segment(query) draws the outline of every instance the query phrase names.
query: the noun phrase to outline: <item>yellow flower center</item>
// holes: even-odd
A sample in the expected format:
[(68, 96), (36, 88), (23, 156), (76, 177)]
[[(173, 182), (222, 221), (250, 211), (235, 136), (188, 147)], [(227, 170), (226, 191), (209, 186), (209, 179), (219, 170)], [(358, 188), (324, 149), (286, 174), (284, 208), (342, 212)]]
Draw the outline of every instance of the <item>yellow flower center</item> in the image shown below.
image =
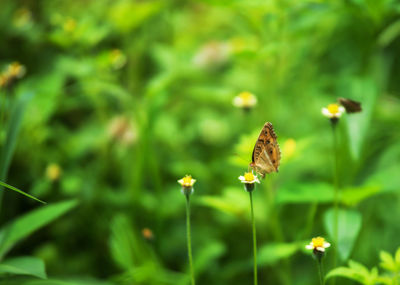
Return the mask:
[(317, 238), (312, 238), (312, 243), (314, 248), (320, 247), (324, 247), (325, 239), (321, 237), (315, 237)]
[(339, 113), (339, 105), (334, 103), (335, 104), (329, 104), (327, 108), (328, 110), (331, 114), (335, 114)]
[(244, 101), (242, 102), (247, 103), (253, 100), (254, 96), (252, 93), (245, 91), (246, 92), (241, 92), (239, 95), (239, 97)]
[(252, 172), (248, 172), (244, 174), (245, 181), (252, 182), (250, 181), (254, 181), (255, 178), (253, 173)]
[(190, 176), (185, 176), (183, 179), (182, 186), (188, 187), (192, 185), (192, 177)]

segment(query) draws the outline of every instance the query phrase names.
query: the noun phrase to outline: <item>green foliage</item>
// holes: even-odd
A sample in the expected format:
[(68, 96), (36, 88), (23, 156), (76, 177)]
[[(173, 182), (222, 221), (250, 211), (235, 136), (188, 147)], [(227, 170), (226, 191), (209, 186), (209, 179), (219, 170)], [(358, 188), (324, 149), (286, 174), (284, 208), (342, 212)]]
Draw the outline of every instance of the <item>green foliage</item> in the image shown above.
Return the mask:
[(347, 267), (339, 267), (332, 270), (326, 275), (326, 279), (334, 277), (341, 277), (349, 279), (356, 281), (361, 284), (368, 285), (382, 284), (393, 285), (399, 284), (400, 278), (400, 248), (398, 248), (396, 252), (394, 258), (391, 254), (384, 251), (380, 251), (380, 261), (381, 259), (380, 267), (387, 271), (385, 274), (379, 275), (377, 267), (375, 267), (369, 270), (363, 265), (354, 261), (350, 260)]
[[(0, 187), (19, 190), (50, 205), (43, 206), (9, 191), (0, 191), (0, 255), (4, 263), (22, 256), (35, 261), (33, 266), (18, 265), (0, 275), (0, 284), (116, 284), (189, 284), (185, 232), (185, 200), (176, 181), (189, 173), (197, 180), (192, 201), (192, 236), (194, 264), (198, 284), (248, 284), (252, 277), (250, 212), (248, 197), (238, 179), (248, 168), (255, 141), (264, 123), (269, 120), (274, 126), (282, 154), (279, 172), (270, 174), (255, 188), (254, 201), (259, 257), (259, 279), (261, 284), (304, 285), (315, 284), (315, 263), (302, 251), (312, 237), (322, 236), (333, 245), (325, 251), (324, 268), (333, 276), (347, 276), (358, 282), (392, 284), (398, 257), (381, 253), (386, 274), (377, 274), (375, 257), (381, 249), (394, 250), (399, 237), (400, 165), (400, 102), (399, 98), (400, 8), (398, 1), (386, 0), (224, 1), (101, 0), (71, 1), (50, 0), (34, 1), (2, 1), (0, 12), (0, 75), (16, 60), (25, 66), (27, 72), (6, 85), (0, 76), (0, 181)], [(330, 121), (321, 115), (321, 108), (336, 101), (340, 97), (361, 101), (363, 112), (343, 115), (338, 123), (339, 209), (339, 244), (334, 244), (332, 207), (334, 203), (332, 137)], [(254, 93), (258, 100), (254, 108), (246, 111), (232, 106), (233, 98), (242, 91)], [(49, 279), (17, 274), (39, 268), (44, 263)], [(333, 268), (335, 247), (341, 261)], [(346, 267), (342, 262), (359, 260)]]
[(12, 258), (4, 261), (0, 263), (0, 274), (4, 275), (5, 274), (25, 275), (29, 275), (45, 279), (47, 278), (45, 270), (45, 266), (44, 262), (40, 259), (33, 257), (15, 257), (17, 258)]
[(4, 256), (16, 243), (25, 238), (29, 235), (35, 231), (51, 222), (60, 216), (64, 214), (77, 205), (76, 201), (66, 201), (52, 204), (30, 212), (20, 217), (15, 220), (9, 222), (4, 226), (0, 230), (0, 257), (4, 257)]
[(41, 201), (41, 200), (34, 197), (33, 196), (26, 193), (19, 189), (14, 187), (15, 186), (8, 185), (8, 184), (1, 181), (0, 182), (0, 186), (6, 187), (6, 188), (16, 192), (32, 199), (44, 204), (46, 204), (45, 202)]

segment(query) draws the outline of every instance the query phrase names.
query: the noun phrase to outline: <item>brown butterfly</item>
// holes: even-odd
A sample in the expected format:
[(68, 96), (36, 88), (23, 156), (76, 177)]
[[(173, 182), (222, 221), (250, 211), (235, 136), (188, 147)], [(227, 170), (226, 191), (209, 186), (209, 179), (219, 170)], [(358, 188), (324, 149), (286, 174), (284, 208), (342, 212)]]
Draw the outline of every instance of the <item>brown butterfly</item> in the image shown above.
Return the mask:
[(266, 173), (278, 172), (278, 168), (280, 163), (281, 154), (279, 146), (277, 142), (277, 137), (270, 122), (266, 122), (258, 138), (253, 150), (252, 159), (252, 163), (250, 163), (250, 167), (264, 178)]
[(361, 104), (361, 103), (350, 99), (344, 98), (338, 98), (339, 103), (344, 107), (347, 113), (355, 113), (360, 112), (362, 111)]

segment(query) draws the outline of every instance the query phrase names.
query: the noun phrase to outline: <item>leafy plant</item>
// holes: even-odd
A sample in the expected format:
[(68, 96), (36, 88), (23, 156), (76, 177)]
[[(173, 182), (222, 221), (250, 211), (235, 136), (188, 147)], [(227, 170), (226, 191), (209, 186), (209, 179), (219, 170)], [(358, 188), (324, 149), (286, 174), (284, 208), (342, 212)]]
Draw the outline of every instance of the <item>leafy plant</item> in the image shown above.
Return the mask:
[(366, 267), (360, 263), (350, 260), (348, 263), (348, 267), (339, 267), (332, 270), (326, 275), (326, 279), (334, 277), (341, 277), (353, 280), (361, 284), (368, 285), (382, 284), (391, 285), (395, 285), (399, 284), (400, 280), (400, 248), (398, 248), (394, 256), (384, 251), (380, 251), (380, 267), (386, 271), (380, 275), (376, 266), (370, 270)]

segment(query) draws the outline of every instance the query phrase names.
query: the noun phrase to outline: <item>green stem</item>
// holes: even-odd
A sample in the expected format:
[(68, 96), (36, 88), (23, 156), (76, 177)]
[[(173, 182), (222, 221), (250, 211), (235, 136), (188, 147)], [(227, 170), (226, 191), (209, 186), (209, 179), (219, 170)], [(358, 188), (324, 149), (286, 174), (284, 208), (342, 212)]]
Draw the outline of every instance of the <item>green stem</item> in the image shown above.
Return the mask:
[(187, 236), (187, 240), (188, 254), (190, 270), (191, 278), (191, 284), (194, 285), (195, 285), (194, 271), (193, 268), (192, 248), (191, 243), (191, 233), (190, 214), (190, 193), (189, 193), (185, 195), (186, 197), (186, 216)]
[(321, 260), (317, 260), (317, 264), (319, 277), (320, 285), (324, 285), (325, 284), (324, 279), (322, 264), (322, 261)]
[[(335, 269), (337, 265), (338, 251), (338, 241), (339, 237), (338, 228), (338, 224), (339, 202), (339, 184), (338, 180), (339, 172), (338, 174), (339, 169), (338, 162), (338, 150), (337, 129), (337, 123), (332, 123), (333, 145), (333, 154), (334, 158), (333, 169), (334, 194), (334, 242), (335, 244), (333, 248), (333, 264)], [(336, 282), (336, 278), (333, 278), (332, 283), (334, 285)]]
[(256, 228), (254, 216), (253, 201), (252, 195), (252, 191), (250, 191), (249, 194), (250, 198), (251, 214), (252, 227), (253, 239), (253, 255), (254, 263), (253, 261), (254, 271), (254, 285), (257, 285), (258, 283), (257, 264), (257, 249), (256, 232)]

